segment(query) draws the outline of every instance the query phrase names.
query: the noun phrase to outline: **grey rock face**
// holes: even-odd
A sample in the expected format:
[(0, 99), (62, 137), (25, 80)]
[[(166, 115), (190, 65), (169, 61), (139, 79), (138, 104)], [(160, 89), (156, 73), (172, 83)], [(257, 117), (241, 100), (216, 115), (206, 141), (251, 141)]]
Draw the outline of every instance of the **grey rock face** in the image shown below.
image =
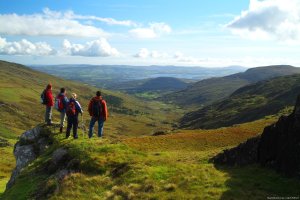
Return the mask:
[(16, 165), (15, 169), (14, 169), (10, 179), (6, 186), (6, 188), (10, 188), (14, 184), (17, 177), (21, 172), (23, 168), (27, 166), (28, 164), (34, 160), (48, 147), (51, 142), (51, 140), (48, 136), (52, 133), (49, 131), (44, 130), (42, 126), (38, 126), (34, 128), (23, 133), (20, 137), (20, 138), (19, 142), (15, 144), (14, 151), (14, 155), (16, 159)]
[(68, 163), (71, 159), (71, 157), (66, 149), (62, 148), (59, 148), (53, 152), (51, 160), (50, 160), (46, 169), (48, 173), (53, 173), (58, 170), (61, 169), (65, 169), (68, 164)]
[(42, 127), (38, 126), (30, 130), (28, 130), (21, 135), (20, 138), (20, 142), (23, 143), (27, 144), (29, 143), (33, 143), (35, 142), (37, 138), (39, 138), (42, 132)]
[(250, 164), (253, 164), (257, 162), (257, 153), (258, 143), (260, 139), (260, 137), (256, 137), (250, 139), (243, 143), (229, 150), (224, 150), (224, 152), (214, 157), (213, 160), (216, 163), (226, 163), (227, 165), (234, 166), (242, 166)]
[(34, 152), (34, 150), (33, 145), (25, 145), (21, 146), (20, 143), (17, 143), (15, 147), (14, 154), (16, 158), (16, 166), (8, 183), (7, 184), (7, 188), (10, 188), (13, 184), (15, 182), (16, 178), (24, 167), (28, 165), (28, 163), (29, 163), (34, 160), (37, 156)]
[(296, 103), (294, 111), (288, 116), (283, 116), (274, 124), (266, 127), (261, 135), (261, 136), (247, 140), (246, 142), (236, 147), (229, 150), (227, 150), (211, 159), (216, 164), (238, 165), (239, 166), (248, 164), (257, 163), (263, 166), (272, 168), (283, 174), (294, 177), (300, 177), (300, 96), (299, 96)]

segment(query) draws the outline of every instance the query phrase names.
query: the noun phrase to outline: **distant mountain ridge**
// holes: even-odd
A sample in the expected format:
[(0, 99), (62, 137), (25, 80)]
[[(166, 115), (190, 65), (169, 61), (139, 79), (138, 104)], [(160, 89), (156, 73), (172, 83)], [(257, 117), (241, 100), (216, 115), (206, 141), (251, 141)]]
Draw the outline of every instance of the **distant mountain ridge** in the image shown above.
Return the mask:
[(116, 65), (70, 65), (49, 65), (31, 66), (33, 69), (57, 76), (67, 79), (75, 80), (83, 82), (103, 88), (110, 88), (120, 84), (130, 81), (154, 78), (161, 77), (170, 77), (183, 79), (187, 79), (200, 80), (211, 77), (219, 77), (224, 76), (235, 73), (244, 71), (247, 69), (239, 66), (234, 66), (219, 68), (192, 67), (168, 66), (138, 66)]
[(184, 90), (175, 92), (167, 95), (160, 99), (166, 102), (175, 103), (185, 107), (199, 108), (199, 107), (207, 105), (227, 97), (239, 88), (259, 81), (265, 80), (276, 77), (290, 75), (300, 73), (300, 68), (295, 67), (287, 65), (276, 65), (274, 66), (270, 66), (251, 68), (243, 72), (238, 73), (230, 75), (223, 77), (215, 78), (211, 78), (199, 81), (193, 84)]
[(231, 95), (223, 100), (219, 101), (195, 111), (186, 114), (180, 121), (180, 126), (184, 128), (200, 129), (208, 129), (222, 127), (256, 120), (265, 117), (265, 116), (275, 114), (286, 107), (293, 105), (296, 98), (300, 91), (300, 74), (278, 77), (268, 80), (257, 82), (257, 83), (245, 86), (237, 90)]

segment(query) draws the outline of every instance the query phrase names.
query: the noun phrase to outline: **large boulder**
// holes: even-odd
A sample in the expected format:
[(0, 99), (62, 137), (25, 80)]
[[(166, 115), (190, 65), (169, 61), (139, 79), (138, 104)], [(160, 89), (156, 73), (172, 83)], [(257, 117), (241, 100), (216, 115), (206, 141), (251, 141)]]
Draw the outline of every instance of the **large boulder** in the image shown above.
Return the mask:
[(38, 126), (34, 128), (25, 132), (20, 136), (20, 140), (16, 144), (14, 148), (14, 155), (16, 159), (16, 166), (12, 173), (11, 177), (9, 181), (6, 186), (6, 188), (10, 188), (14, 184), (17, 177), (21, 172), (23, 168), (27, 166), (27, 165), (38, 157), (44, 150), (48, 148), (52, 141), (50, 137), (51, 131), (41, 126)]
[(266, 127), (260, 136), (250, 139), (236, 147), (225, 151), (212, 158), (212, 161), (216, 164), (223, 164), (240, 166), (257, 163), (263, 166), (272, 168), (286, 175), (300, 178), (300, 97), (299, 95), (294, 110), (289, 116), (283, 116), (274, 124)]

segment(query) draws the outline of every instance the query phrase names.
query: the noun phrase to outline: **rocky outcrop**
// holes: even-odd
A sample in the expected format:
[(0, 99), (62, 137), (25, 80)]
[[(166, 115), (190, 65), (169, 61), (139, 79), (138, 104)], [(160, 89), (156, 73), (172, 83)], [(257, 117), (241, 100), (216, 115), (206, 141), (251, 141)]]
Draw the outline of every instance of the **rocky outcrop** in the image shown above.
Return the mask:
[[(36, 127), (23, 133), (20, 137), (14, 148), (14, 155), (16, 159), (16, 166), (6, 187), (7, 190), (12, 187), (21, 172), (25, 168), (36, 159), (40, 156), (46, 156), (47, 158), (44, 162), (39, 164), (38, 169), (36, 169), (36, 173), (40, 173), (49, 177), (53, 177), (57, 183), (58, 183), (64, 179), (64, 177), (71, 173), (80, 171), (80, 160), (71, 156), (67, 148), (63, 146), (58, 146), (56, 149), (52, 148), (48, 148), (55, 142), (50, 129), (46, 127), (42, 126), (36, 126)], [(33, 199), (44, 199), (50, 194), (51, 194), (57, 190), (57, 188), (47, 187), (41, 186), (41, 189), (36, 192), (33, 196), (36, 197)]]
[(256, 137), (250, 139), (236, 147), (233, 148), (229, 150), (224, 150), (224, 152), (214, 157), (213, 160), (216, 163), (226, 163), (227, 165), (234, 166), (242, 166), (250, 164), (257, 162), (257, 155), (258, 145), (260, 138), (261, 137)]
[(16, 159), (16, 166), (12, 173), (11, 177), (6, 187), (9, 188), (13, 185), (17, 177), (20, 173), (24, 167), (25, 167), (31, 162), (34, 160), (41, 154), (52, 144), (52, 140), (50, 136), (51, 135), (51, 131), (42, 127), (43, 126), (38, 126), (34, 128), (23, 133), (20, 137), (19, 142), (17, 142), (14, 148), (14, 155)]
[(240, 166), (257, 163), (263, 166), (272, 168), (279, 172), (289, 176), (298, 177), (300, 178), (300, 97), (299, 95), (293, 113), (288, 116), (282, 116), (275, 124), (266, 127), (261, 135), (255, 138), (250, 139), (236, 147), (229, 150), (226, 150), (222, 153), (211, 159), (216, 164), (225, 164), (233, 166)]

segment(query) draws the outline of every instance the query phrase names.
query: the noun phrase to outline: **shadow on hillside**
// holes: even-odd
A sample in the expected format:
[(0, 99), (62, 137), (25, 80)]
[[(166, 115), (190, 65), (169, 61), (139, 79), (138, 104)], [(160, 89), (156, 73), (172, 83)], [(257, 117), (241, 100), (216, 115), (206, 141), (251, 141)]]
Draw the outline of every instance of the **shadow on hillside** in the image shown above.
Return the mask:
[(219, 170), (227, 173), (229, 177), (225, 184), (228, 190), (223, 193), (220, 199), (224, 200), (233, 199), (268, 199), (268, 197), (275, 197), (273, 196), (282, 197), (297, 197), (298, 200), (300, 196), (300, 180), (285, 177), (279, 174), (272, 170), (263, 168), (257, 165), (252, 165), (245, 167), (236, 167), (218, 166), (214, 166)]

